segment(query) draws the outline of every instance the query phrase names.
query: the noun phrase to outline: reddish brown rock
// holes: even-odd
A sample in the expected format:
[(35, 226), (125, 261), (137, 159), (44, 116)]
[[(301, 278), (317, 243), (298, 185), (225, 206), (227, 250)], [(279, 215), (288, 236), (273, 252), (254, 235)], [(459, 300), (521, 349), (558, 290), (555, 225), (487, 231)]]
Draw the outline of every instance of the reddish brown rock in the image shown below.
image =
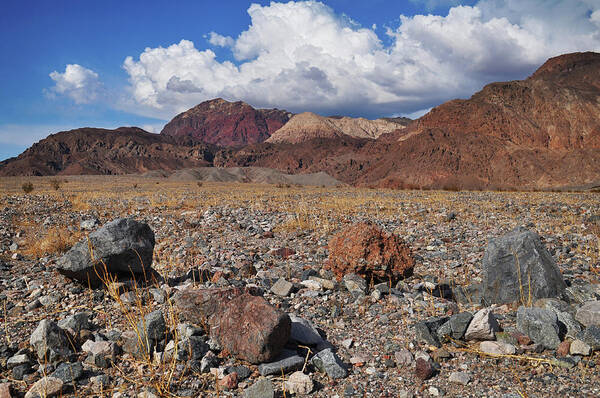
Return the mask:
[(291, 321), (288, 315), (282, 311), (275, 308), (262, 297), (252, 296), (248, 294), (243, 294), (230, 301), (226, 309), (219, 317), (218, 327), (214, 331), (222, 346), (237, 357), (252, 363), (268, 362), (276, 358), (289, 338), (291, 330)]
[(160, 135), (181, 136), (190, 136), (202, 142), (222, 146), (243, 146), (264, 141), (274, 132), (284, 125), (293, 114), (286, 111), (275, 109), (256, 109), (242, 101), (230, 102), (217, 98), (200, 104), (178, 115), (163, 128)]
[(354, 273), (360, 275), (368, 281), (383, 282), (396, 282), (403, 277), (411, 275), (415, 264), (412, 252), (402, 239), (395, 235), (386, 233), (374, 225), (367, 223), (358, 223), (347, 228), (334, 236), (329, 243), (329, 257), (324, 267), (333, 271), (339, 281), (347, 273)]
[(219, 341), (222, 346), (234, 356), (252, 363), (267, 362), (275, 358), (279, 354), (289, 338), (291, 329), (291, 322), (289, 316), (281, 310), (275, 308), (262, 297), (251, 294), (257, 292), (250, 289), (227, 288), (225, 289), (190, 289), (177, 293), (174, 297), (174, 304), (179, 313), (180, 319), (203, 326)]
[(11, 392), (11, 384), (9, 383), (0, 383), (0, 398), (10, 398), (12, 397)]
[(556, 351), (557, 356), (562, 357), (569, 355), (570, 349), (571, 342), (566, 340), (562, 342), (561, 342), (558, 347)]
[(434, 375), (435, 371), (432, 363), (422, 358), (417, 358), (416, 362), (415, 375), (421, 380), (426, 380), (430, 378)]
[(236, 372), (234, 372), (225, 376), (220, 380), (219, 381), (219, 385), (227, 390), (233, 390), (237, 388), (238, 382), (238, 376)]

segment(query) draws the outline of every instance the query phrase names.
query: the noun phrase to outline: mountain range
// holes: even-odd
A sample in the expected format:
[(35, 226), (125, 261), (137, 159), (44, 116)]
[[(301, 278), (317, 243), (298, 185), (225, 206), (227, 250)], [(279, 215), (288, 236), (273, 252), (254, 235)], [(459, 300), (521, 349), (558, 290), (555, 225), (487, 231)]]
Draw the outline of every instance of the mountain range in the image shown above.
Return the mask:
[(17, 157), (0, 162), (0, 175), (123, 174), (162, 170), (168, 171), (209, 166), (226, 167), (263, 167), (275, 169), (287, 174), (326, 173), (339, 180), (354, 185), (398, 188), (413, 187), (470, 189), (544, 189), (568, 187), (590, 187), (600, 185), (600, 54), (588, 52), (567, 54), (550, 59), (525, 80), (489, 84), (470, 98), (453, 100), (436, 107), (419, 119), (391, 118), (372, 120), (339, 116), (326, 117), (307, 112), (296, 114), (277, 109), (256, 109), (243, 102), (229, 102), (219, 98), (204, 102), (178, 115), (165, 126), (160, 134), (152, 134), (135, 127), (124, 127), (114, 130), (83, 128), (53, 134), (37, 143)]

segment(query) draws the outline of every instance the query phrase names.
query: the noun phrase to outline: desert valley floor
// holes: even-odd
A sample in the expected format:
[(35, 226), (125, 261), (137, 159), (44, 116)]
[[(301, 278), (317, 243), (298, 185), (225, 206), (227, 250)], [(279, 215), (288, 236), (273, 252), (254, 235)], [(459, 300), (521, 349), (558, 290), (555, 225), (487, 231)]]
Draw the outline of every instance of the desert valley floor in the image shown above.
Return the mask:
[[(552, 303), (529, 301), (526, 292), (512, 304), (491, 305), (500, 328), (494, 340), (515, 348), (500, 354), (486, 351), (479, 340), (453, 339), (439, 346), (429, 344), (417, 325), (432, 318), (477, 311), (485, 307), (469, 296), (467, 286), (482, 282), (482, 260), (489, 240), (504, 235), (519, 226), (538, 233), (562, 274), (572, 299), (561, 312), (575, 314), (584, 302), (600, 298), (600, 193), (589, 192), (412, 191), (358, 188), (181, 181), (133, 176), (62, 176), (58, 177), (2, 177), (0, 187), (0, 385), (18, 395), (36, 396), (31, 386), (47, 375), (60, 380), (60, 395), (117, 397), (196, 396), (290, 396), (293, 388), (314, 397), (593, 397), (600, 396), (599, 351), (581, 352), (563, 345), (551, 350), (515, 332), (517, 306), (550, 308)], [(319, 332), (316, 344), (288, 344), (286, 350), (302, 360), (273, 371), (238, 359), (203, 334), (202, 325), (179, 325), (173, 298), (181, 287), (256, 287), (275, 308), (301, 318)], [(56, 272), (55, 262), (75, 243), (109, 221), (126, 216), (148, 224), (156, 236), (152, 268), (160, 275), (153, 284), (121, 283), (93, 290)], [(344, 228), (364, 220), (403, 239), (415, 255), (414, 273), (395, 284), (366, 281), (366, 287), (339, 280), (325, 267), (330, 239)], [(76, 313), (87, 313), (90, 321), (75, 330), (72, 353), (57, 361), (38, 359), (31, 345), (33, 332), (45, 318), (66, 326)], [(122, 336), (159, 309), (167, 323), (162, 351), (141, 359), (127, 350)], [(179, 334), (204, 338), (202, 357), (169, 359), (167, 340)], [(334, 352), (341, 372), (320, 369), (311, 358), (325, 345)], [(594, 340), (567, 334), (563, 341)], [(25, 194), (22, 184), (31, 183), (34, 190)], [(289, 384), (293, 373), (298, 385)]]

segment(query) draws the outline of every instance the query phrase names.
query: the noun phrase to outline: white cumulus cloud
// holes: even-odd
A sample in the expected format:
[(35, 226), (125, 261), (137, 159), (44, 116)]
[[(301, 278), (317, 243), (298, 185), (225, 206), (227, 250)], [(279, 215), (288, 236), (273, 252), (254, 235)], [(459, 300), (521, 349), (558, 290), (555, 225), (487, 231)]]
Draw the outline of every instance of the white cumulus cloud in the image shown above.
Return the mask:
[(235, 43), (232, 37), (226, 36), (221, 35), (215, 32), (211, 32), (210, 31), (208, 40), (210, 44), (217, 46), (224, 47), (232, 47)]
[(212, 45), (229, 47), (236, 62), (220, 61), (211, 49), (196, 48), (192, 41), (183, 40), (168, 47), (148, 48), (136, 58), (126, 57), (124, 68), (129, 75), (132, 109), (141, 114), (168, 118), (202, 101), (217, 97), (246, 101), (255, 106), (278, 107), (296, 111), (312, 110), (321, 113), (341, 113), (371, 116), (417, 112), (456, 97), (465, 97), (492, 81), (524, 78), (550, 57), (573, 51), (600, 50), (600, 6), (596, 0), (553, 0), (550, 5), (544, 0), (481, 0), (475, 6), (453, 6), (446, 15), (390, 16), (390, 21), (399, 16), (400, 26), (386, 30), (392, 44), (385, 44), (372, 28), (365, 28), (318, 1), (274, 2), (267, 6), (253, 4), (247, 9), (252, 24), (235, 39), (211, 32), (209, 41)]
[(56, 84), (47, 91), (50, 95), (54, 95), (58, 94), (66, 96), (70, 98), (78, 104), (89, 103), (97, 99), (101, 88), (101, 84), (97, 73), (78, 64), (67, 64), (64, 73), (53, 71), (49, 76)]

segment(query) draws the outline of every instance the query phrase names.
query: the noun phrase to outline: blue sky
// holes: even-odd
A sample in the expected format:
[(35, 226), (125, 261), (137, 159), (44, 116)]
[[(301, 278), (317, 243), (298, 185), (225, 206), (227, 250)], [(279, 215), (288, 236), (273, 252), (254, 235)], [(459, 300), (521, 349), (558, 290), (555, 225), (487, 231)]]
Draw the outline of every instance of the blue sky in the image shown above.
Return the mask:
[(425, 0), (400, 1), (382, 0), (348, 0), (281, 2), (255, 1), (57, 1), (4, 1), (0, 15), (0, 73), (3, 77), (0, 89), (0, 159), (16, 155), (35, 142), (56, 131), (86, 126), (114, 128), (123, 125), (136, 125), (157, 133), (175, 114), (214, 96), (245, 101), (257, 107), (278, 107), (297, 112), (308, 110), (323, 114), (343, 114), (373, 118), (392, 115), (419, 115), (447, 99), (468, 96), (490, 81), (525, 78), (547, 58), (567, 52), (600, 49), (600, 0), (487, 0), (469, 1)]

